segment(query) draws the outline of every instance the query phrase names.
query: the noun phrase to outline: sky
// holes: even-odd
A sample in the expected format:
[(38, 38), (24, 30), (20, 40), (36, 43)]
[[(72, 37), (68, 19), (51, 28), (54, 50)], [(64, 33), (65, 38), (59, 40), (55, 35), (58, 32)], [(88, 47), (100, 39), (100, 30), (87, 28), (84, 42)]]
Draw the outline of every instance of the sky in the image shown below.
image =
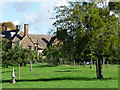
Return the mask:
[[(56, 31), (57, 28), (52, 25), (55, 21), (56, 20), (50, 18), (53, 18), (55, 16), (55, 12), (54, 8), (57, 6), (64, 5), (68, 5), (67, 1), (76, 1), (74, 0), (0, 0), (0, 22), (10, 22), (10, 21), (14, 23), (14, 25), (21, 25), (21, 30), (24, 30), (24, 24), (28, 24), (29, 25), (29, 29), (28, 33), (31, 34), (43, 34), (48, 35), (51, 30)], [(79, 0), (81, 1), (83, 0)]]
[(33, 0), (35, 1), (31, 0), (26, 1), (24, 0), (3, 0), (5, 1), (0, 1), (0, 22), (10, 22), (10, 21), (14, 23), (14, 25), (21, 25), (21, 30), (24, 30), (24, 24), (28, 24), (29, 26), (29, 28), (28, 33), (31, 34), (49, 34), (48, 32), (52, 31), (50, 30), (56, 31), (56, 26), (55, 28), (52, 24), (56, 21), (55, 20), (50, 18), (54, 17), (55, 13), (54, 7), (55, 8), (57, 6), (63, 5), (67, 5), (67, 1), (65, 0), (50, 0), (52, 1), (48, 0)]

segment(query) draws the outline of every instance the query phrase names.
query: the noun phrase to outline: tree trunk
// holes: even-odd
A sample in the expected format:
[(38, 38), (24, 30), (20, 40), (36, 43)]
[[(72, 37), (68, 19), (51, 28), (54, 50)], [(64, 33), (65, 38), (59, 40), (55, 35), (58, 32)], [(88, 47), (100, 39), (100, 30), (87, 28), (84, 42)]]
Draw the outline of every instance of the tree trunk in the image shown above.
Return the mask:
[(66, 61), (64, 61), (64, 65), (66, 65)]
[(18, 80), (20, 80), (20, 64), (18, 62)]
[(107, 64), (106, 65), (108, 69), (108, 66), (109, 62), (107, 60)]
[(91, 58), (90, 65), (90, 69), (93, 69), (93, 63)]
[(94, 61), (94, 68), (96, 65), (96, 61)]
[(33, 64), (35, 64), (35, 61), (33, 61)]
[(23, 62), (21, 62), (20, 65), (20, 67), (23, 67)]
[(99, 74), (98, 71), (99, 73), (98, 66), (98, 59), (97, 57), (96, 64), (96, 72), (97, 78), (99, 78)]
[(105, 63), (106, 65), (108, 60), (109, 61), (108, 57), (109, 59), (109, 56), (106, 56)]
[(56, 64), (57, 67), (60, 63), (59, 59), (57, 59)]
[(96, 61), (93, 61), (93, 65), (96, 65)]
[(7, 64), (6, 68), (8, 68), (9, 62), (7, 60)]
[(79, 62), (79, 67), (80, 65), (80, 60)]
[(105, 63), (105, 57), (103, 57), (103, 66)]
[(32, 61), (30, 61), (30, 71), (32, 71)]
[(27, 64), (28, 63), (24, 62), (24, 66), (27, 66)]
[(85, 67), (85, 60), (84, 63), (83, 67)]
[(60, 65), (62, 65), (62, 60), (60, 60)]
[(75, 65), (75, 59), (74, 61), (74, 67)]
[(103, 75), (102, 68), (102, 56), (97, 56), (98, 60), (98, 77), (96, 78), (100, 79), (103, 79)]

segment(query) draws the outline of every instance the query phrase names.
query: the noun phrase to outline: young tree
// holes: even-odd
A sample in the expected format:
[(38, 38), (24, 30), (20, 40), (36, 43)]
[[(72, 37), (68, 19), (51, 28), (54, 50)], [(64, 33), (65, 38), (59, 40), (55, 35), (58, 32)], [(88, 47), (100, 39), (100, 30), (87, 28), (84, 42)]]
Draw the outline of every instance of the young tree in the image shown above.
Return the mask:
[(32, 71), (32, 61), (34, 63), (37, 58), (38, 60), (38, 53), (36, 51), (28, 50), (29, 54), (29, 58), (28, 56), (30, 64), (30, 71)]
[(11, 47), (11, 43), (8, 39), (4, 38), (2, 38), (2, 51), (6, 51), (7, 53), (8, 49), (12, 48)]
[(46, 56), (46, 58), (48, 61), (49, 63), (51, 59), (53, 63), (53, 64), (58, 65), (56, 66), (60, 65), (60, 59), (62, 52), (61, 54), (60, 47), (56, 47), (56, 45), (54, 46), (50, 46), (45, 49), (43, 53), (45, 53), (42, 55)]

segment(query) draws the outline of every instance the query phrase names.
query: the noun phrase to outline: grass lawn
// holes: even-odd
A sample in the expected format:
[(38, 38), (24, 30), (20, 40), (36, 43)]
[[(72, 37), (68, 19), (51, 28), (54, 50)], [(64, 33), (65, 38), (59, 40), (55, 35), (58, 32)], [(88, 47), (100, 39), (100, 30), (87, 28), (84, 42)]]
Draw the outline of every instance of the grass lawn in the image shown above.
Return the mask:
[(91, 66), (87, 65), (84, 68), (81, 64), (81, 66), (63, 66), (65, 65), (59, 66), (54, 66), (46, 64), (33, 64), (33, 69), (34, 70), (30, 71), (30, 65), (28, 64), (27, 66), (21, 67), (20, 68), (20, 80), (18, 80), (18, 69), (16, 65), (14, 68), (15, 70), (16, 82), (17, 83), (13, 84), (10, 83), (11, 79), (11, 74), (12, 68), (10, 65), (9, 68), (2, 67), (2, 88), (118, 88), (118, 65), (109, 65), (107, 69), (106, 66), (103, 66), (103, 72), (104, 80), (97, 80), (96, 75), (95, 65), (93, 69), (88, 68)]

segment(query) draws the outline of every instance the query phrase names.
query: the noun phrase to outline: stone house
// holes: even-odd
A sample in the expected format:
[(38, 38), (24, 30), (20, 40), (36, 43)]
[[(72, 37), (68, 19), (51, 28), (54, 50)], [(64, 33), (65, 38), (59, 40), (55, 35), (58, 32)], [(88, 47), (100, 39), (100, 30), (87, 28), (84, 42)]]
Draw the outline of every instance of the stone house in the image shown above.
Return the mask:
[(52, 45), (52, 44), (56, 38), (54, 35), (48, 35), (34, 34), (29, 34), (28, 31), (28, 24), (24, 24), (24, 32), (21, 30), (20, 25), (16, 25), (16, 29), (14, 30), (7, 30), (7, 27), (6, 29), (3, 33), (2, 31), (2, 37), (9, 39), (11, 42), (11, 46), (13, 47), (17, 44), (23, 47), (24, 48), (29, 48), (29, 49), (37, 51), (39, 55), (42, 55), (42, 51), (47, 47), (51, 45)]

